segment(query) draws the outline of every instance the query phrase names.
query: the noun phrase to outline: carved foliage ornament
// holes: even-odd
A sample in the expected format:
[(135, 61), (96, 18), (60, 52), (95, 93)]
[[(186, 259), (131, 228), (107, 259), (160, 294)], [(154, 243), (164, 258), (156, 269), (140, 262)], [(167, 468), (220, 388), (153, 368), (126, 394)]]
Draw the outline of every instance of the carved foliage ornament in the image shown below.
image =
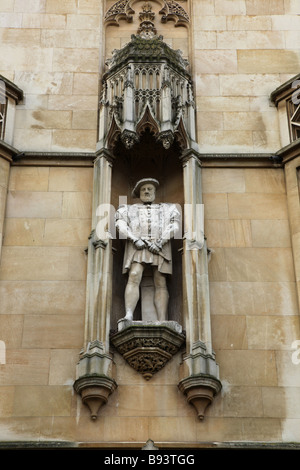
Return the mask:
[[(132, 22), (134, 16), (132, 16), (135, 12), (132, 7), (133, 0), (119, 0), (111, 6), (108, 10), (105, 15), (105, 23), (109, 25), (119, 25), (119, 21), (122, 19), (128, 22)], [(174, 0), (163, 0), (164, 5), (160, 12), (162, 16), (161, 22), (165, 23), (170, 20), (175, 21), (175, 26), (179, 26), (188, 24), (190, 20), (188, 14), (180, 4)]]

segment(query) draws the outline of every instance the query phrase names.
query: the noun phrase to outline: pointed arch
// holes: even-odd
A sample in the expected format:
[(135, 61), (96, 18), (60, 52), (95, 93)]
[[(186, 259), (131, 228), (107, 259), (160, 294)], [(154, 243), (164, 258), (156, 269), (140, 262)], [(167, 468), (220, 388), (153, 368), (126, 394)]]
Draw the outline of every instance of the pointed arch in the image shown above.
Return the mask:
[(138, 135), (139, 135), (147, 129), (156, 136), (159, 134), (159, 125), (156, 120), (150, 108), (149, 103), (146, 103), (141, 115), (142, 116), (136, 126), (136, 131)]

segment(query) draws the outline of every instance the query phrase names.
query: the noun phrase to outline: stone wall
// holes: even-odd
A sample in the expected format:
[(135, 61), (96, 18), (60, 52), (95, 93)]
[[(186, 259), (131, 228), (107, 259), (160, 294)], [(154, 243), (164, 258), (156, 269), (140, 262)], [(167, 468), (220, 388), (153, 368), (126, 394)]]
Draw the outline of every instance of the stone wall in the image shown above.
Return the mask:
[[(0, 166), (1, 191), (7, 195), (0, 269), (0, 340), (5, 342), (5, 363), (0, 363), (0, 441), (64, 441), (142, 447), (149, 438), (159, 445), (188, 446), (208, 442), (300, 442), (299, 366), (292, 361), (292, 343), (300, 338), (298, 304), (284, 170), (279, 166), (239, 160), (203, 162), (203, 197), (207, 243), (211, 252), (209, 265), (212, 337), (223, 388), (201, 423), (178, 388), (181, 358), (179, 353), (148, 382), (127, 365), (119, 354), (115, 353), (115, 376), (118, 386), (94, 422), (73, 389), (79, 352), (83, 344), (87, 261), (85, 252), (91, 227), (93, 178), (93, 165), (79, 164), (62, 156), (51, 163), (42, 152), (95, 152), (97, 140), (98, 87), (105, 60), (115, 48), (121, 48), (137, 30), (137, 21), (102, 28), (104, 11), (115, 2), (110, 1), (105, 5), (99, 0), (0, 0), (1, 73), (24, 91), (24, 100), (17, 105), (13, 145), (19, 152), (35, 152), (41, 155), (39, 163), (26, 164), (26, 159), (11, 164), (9, 174), (6, 163)], [(299, 71), (299, 37), (300, 21), (298, 0), (196, 0), (179, 2), (191, 16), (190, 29), (157, 22), (158, 33), (175, 49), (180, 48), (189, 60), (195, 84), (199, 146), (202, 153), (275, 153), (281, 148), (277, 110), (268, 97), (272, 91)], [(135, 2), (137, 12), (142, 2)]]

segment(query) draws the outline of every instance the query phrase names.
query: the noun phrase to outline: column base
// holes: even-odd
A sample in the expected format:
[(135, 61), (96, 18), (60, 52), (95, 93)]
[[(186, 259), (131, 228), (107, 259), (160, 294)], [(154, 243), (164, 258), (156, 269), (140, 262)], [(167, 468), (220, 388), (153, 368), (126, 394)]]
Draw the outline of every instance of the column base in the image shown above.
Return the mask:
[(194, 406), (196, 410), (199, 419), (203, 421), (207, 407), (211, 404), (213, 400), (215, 395), (221, 390), (222, 386), (220, 381), (215, 377), (203, 374), (199, 374), (197, 375), (189, 376), (180, 381), (178, 385), (179, 389), (187, 398), (187, 402)]
[(114, 391), (117, 386), (116, 382), (111, 378), (107, 376), (95, 375), (87, 375), (79, 378), (75, 381), (74, 386), (75, 391), (80, 395), (83, 403), (88, 406), (91, 416), (91, 420), (96, 420), (98, 415), (99, 410), (103, 405), (107, 403), (109, 395)]

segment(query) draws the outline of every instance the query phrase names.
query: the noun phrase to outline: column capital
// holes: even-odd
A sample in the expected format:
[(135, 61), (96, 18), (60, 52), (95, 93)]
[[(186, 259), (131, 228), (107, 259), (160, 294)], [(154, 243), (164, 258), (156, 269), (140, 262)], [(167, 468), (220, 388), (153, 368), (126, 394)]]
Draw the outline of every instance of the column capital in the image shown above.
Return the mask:
[(96, 151), (94, 163), (96, 164), (101, 158), (105, 158), (110, 165), (113, 165), (115, 158), (115, 157), (111, 151), (111, 150), (108, 149), (103, 147), (104, 148), (99, 149)]
[(20, 153), (19, 151), (2, 140), (0, 140), (0, 158), (1, 158), (8, 161), (10, 163), (16, 159)]
[(199, 152), (194, 149), (190, 148), (188, 149), (186, 149), (179, 158), (182, 163), (183, 167), (188, 161), (192, 160), (195, 160), (198, 165), (200, 166), (202, 165)]

